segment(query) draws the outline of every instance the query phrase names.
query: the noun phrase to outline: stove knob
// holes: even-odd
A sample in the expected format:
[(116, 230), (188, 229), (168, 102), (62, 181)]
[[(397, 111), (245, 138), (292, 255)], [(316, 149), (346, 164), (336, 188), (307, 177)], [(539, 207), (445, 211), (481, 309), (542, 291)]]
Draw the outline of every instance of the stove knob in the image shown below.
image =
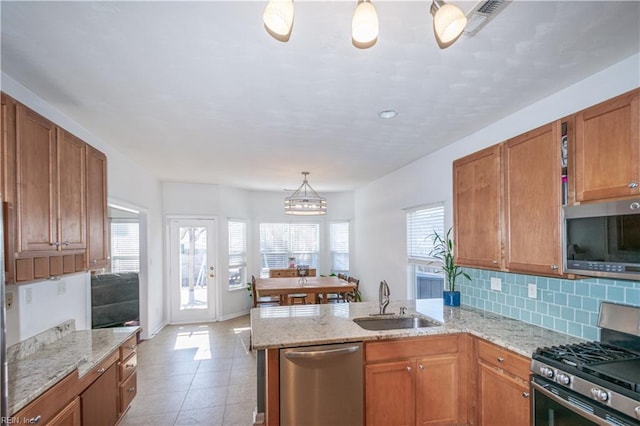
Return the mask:
[(593, 398), (599, 401), (604, 402), (608, 400), (608, 394), (607, 392), (597, 388), (592, 388), (591, 390), (591, 394)]
[(540, 374), (545, 377), (550, 378), (552, 378), (554, 375), (554, 371), (550, 368), (546, 367), (542, 366), (544, 367), (540, 367)]
[(565, 374), (561, 373), (556, 376), (556, 382), (557, 382), (564, 385), (569, 385), (571, 381), (569, 376)]
[(640, 406), (637, 406), (634, 411), (635, 411), (635, 415), (639, 420), (640, 418)]

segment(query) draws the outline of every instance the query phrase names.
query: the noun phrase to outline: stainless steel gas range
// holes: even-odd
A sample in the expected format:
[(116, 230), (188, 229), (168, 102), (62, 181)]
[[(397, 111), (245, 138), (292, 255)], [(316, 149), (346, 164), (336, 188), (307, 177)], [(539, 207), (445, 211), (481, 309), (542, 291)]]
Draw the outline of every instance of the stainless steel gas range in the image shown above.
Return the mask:
[(561, 426), (612, 425), (621, 426), (640, 425), (640, 308), (603, 302), (600, 307), (598, 326), (600, 327), (600, 341), (569, 345), (540, 348), (532, 355), (532, 423), (537, 426)]

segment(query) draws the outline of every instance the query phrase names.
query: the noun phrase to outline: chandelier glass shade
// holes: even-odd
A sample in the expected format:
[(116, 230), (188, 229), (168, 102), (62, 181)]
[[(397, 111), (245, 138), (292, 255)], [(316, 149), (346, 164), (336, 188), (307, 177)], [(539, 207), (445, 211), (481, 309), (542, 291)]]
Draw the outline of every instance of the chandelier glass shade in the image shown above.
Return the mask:
[(310, 172), (301, 172), (304, 176), (303, 182), (297, 190), (290, 196), (285, 198), (284, 205), (285, 214), (294, 215), (310, 216), (313, 215), (325, 215), (327, 212), (327, 202), (325, 197), (321, 197), (317, 193), (309, 184), (307, 180), (307, 176)]

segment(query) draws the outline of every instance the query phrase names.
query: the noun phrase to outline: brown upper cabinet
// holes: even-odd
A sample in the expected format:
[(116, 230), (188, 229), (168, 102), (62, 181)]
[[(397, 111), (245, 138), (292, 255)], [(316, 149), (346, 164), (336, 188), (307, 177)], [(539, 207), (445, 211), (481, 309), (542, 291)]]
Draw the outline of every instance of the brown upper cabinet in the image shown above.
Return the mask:
[(491, 269), (501, 269), (503, 265), (502, 254), (501, 200), (502, 184), (502, 145), (495, 145), (454, 161), (453, 165), (454, 207), (454, 218), (456, 257), (457, 262), (461, 265)]
[(640, 90), (637, 89), (579, 112), (575, 116), (576, 133), (575, 144), (575, 197), (577, 202), (622, 198), (640, 195), (640, 115), (639, 102)]
[(561, 202), (562, 175), (560, 142), (561, 138), (561, 123), (557, 121), (511, 139), (504, 143), (504, 203), (506, 268), (511, 271), (516, 271), (556, 275), (562, 275), (561, 214)]
[(98, 269), (107, 267), (109, 262), (108, 240), (109, 242), (107, 215), (107, 184), (106, 180), (107, 166), (107, 160), (105, 155), (92, 147), (88, 147), (86, 160), (87, 174), (87, 220), (88, 234), (87, 257), (87, 265), (88, 269)]
[[(1, 132), (2, 136), (0, 170), (5, 232), (5, 261), (7, 283), (24, 282), (86, 270), (90, 261), (87, 255), (89, 236), (92, 244), (91, 248), (100, 247), (92, 252), (95, 266), (105, 267), (108, 263), (108, 237), (106, 217), (106, 157), (75, 136), (3, 93), (2, 98)], [(88, 235), (89, 230), (101, 229), (99, 233)]]

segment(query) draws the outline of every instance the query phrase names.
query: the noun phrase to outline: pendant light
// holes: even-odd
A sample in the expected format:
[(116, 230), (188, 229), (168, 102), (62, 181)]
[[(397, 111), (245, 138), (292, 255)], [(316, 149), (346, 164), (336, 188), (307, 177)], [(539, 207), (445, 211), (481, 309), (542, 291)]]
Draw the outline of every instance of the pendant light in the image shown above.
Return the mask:
[(352, 42), (355, 47), (362, 48), (368, 48), (372, 46), (376, 43), (379, 30), (379, 25), (377, 13), (372, 3), (366, 0), (362, 0), (355, 9), (352, 21)]
[(467, 19), (463, 12), (457, 6), (450, 4), (446, 4), (441, 0), (433, 0), (430, 11), (434, 18), (433, 22), (435, 37), (438, 44), (441, 49), (445, 49), (451, 45), (460, 37), (467, 23)]
[(268, 33), (277, 40), (285, 42), (289, 40), (292, 30), (294, 15), (294, 9), (293, 0), (269, 0), (263, 15), (263, 22)]
[(325, 197), (320, 197), (316, 192), (309, 184), (307, 180), (307, 176), (310, 172), (302, 172), (304, 178), (303, 182), (297, 190), (289, 197), (285, 198), (284, 205), (285, 214), (296, 215), (325, 215), (327, 212), (327, 202)]

